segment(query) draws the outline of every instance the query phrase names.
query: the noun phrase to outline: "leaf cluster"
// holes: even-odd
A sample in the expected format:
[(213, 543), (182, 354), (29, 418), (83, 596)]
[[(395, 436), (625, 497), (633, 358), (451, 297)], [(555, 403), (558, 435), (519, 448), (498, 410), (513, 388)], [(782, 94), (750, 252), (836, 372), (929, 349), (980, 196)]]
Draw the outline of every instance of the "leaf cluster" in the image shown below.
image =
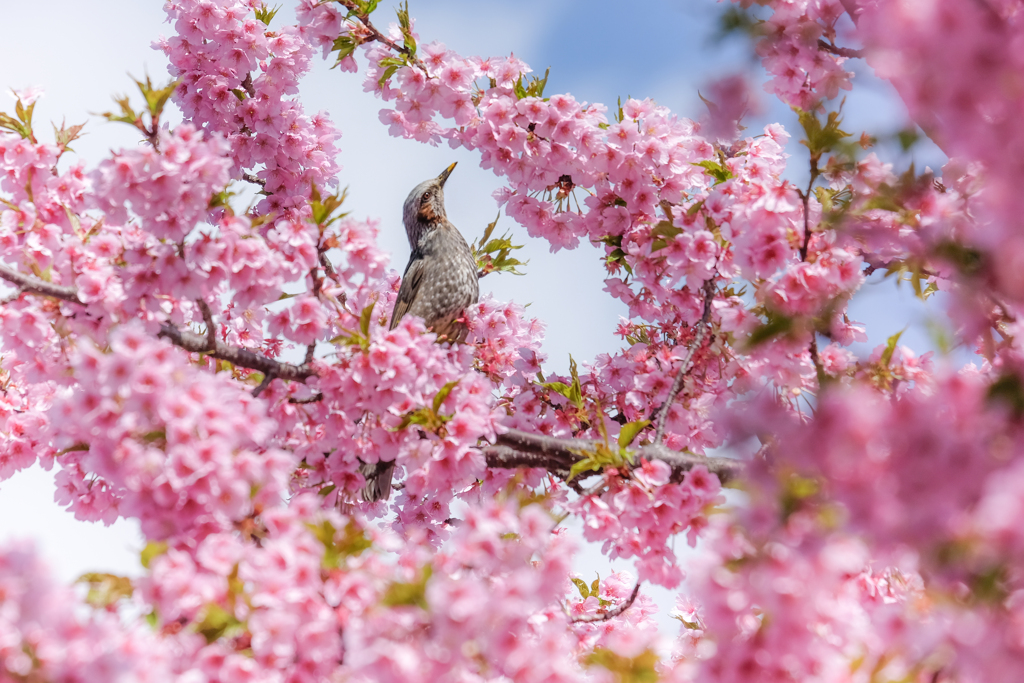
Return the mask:
[(32, 129), (32, 117), (35, 105), (34, 101), (26, 107), (19, 97), (16, 102), (15, 109), (16, 119), (5, 113), (0, 112), (0, 128), (9, 130), (18, 134), (24, 139), (27, 139), (34, 143), (37, 142)]
[(594, 597), (598, 600), (601, 607), (605, 607), (611, 604), (610, 601), (603, 599), (599, 596), (600, 586), (600, 575), (589, 585), (581, 579), (574, 577), (570, 577), (571, 582), (576, 586), (583, 600), (585, 600), (590, 597)]
[[(180, 79), (175, 80), (163, 87), (154, 87), (148, 75), (144, 82), (133, 78), (145, 101), (145, 109), (137, 111), (133, 108), (127, 95), (113, 98), (120, 108), (120, 113), (106, 112), (100, 114), (109, 121), (124, 122), (136, 128), (145, 135), (151, 144), (155, 144), (156, 139), (159, 129), (159, 121), (165, 107), (180, 83)], [(144, 117), (147, 113), (150, 120), (149, 126), (145, 124)]]
[(86, 573), (77, 579), (77, 583), (83, 583), (89, 586), (85, 600), (91, 606), (105, 609), (110, 608), (123, 598), (130, 598), (134, 591), (133, 583), (129, 578), (108, 573)]
[(341, 567), (344, 560), (348, 558), (357, 556), (372, 546), (372, 542), (366, 535), (362, 528), (350, 519), (342, 530), (338, 530), (328, 520), (323, 520), (319, 524), (307, 523), (306, 526), (310, 531), (324, 547), (324, 555), (322, 561), (322, 569), (329, 570)]
[(349, 215), (349, 212), (340, 212), (339, 210), (347, 197), (347, 188), (342, 189), (335, 193), (323, 197), (314, 184), (312, 188), (310, 200), (311, 216), (311, 222), (324, 228)]
[(589, 666), (599, 666), (612, 673), (619, 683), (655, 683), (660, 679), (656, 668), (658, 661), (657, 655), (649, 649), (632, 658), (620, 655), (607, 648), (598, 647), (584, 659), (584, 663)]
[(426, 586), (433, 572), (432, 566), (428, 564), (423, 567), (420, 577), (412, 582), (394, 582), (387, 587), (380, 603), (386, 607), (415, 606), (427, 611), (428, 607), (426, 596)]
[(544, 90), (547, 84), (550, 71), (550, 67), (548, 67), (543, 78), (536, 76), (530, 76), (524, 84), (523, 79), (523, 75), (519, 77), (514, 85), (514, 91), (518, 99), (522, 99), (528, 97), (534, 97), (543, 98)]
[(360, 317), (359, 331), (346, 331), (331, 340), (331, 344), (341, 344), (353, 347), (357, 347), (364, 353), (369, 350), (370, 340), (370, 326), (375, 302), (372, 302), (362, 310)]
[(511, 251), (523, 248), (523, 245), (513, 245), (509, 232), (498, 238), (491, 238), (498, 220), (497, 216), (494, 221), (487, 225), (481, 238), (473, 243), (471, 247), (477, 266), (479, 278), (493, 272), (509, 272), (516, 275), (523, 275), (516, 266), (524, 266), (529, 263), (510, 257)]
[(613, 248), (605, 257), (606, 268), (613, 269), (620, 267), (624, 268), (630, 276), (633, 274), (632, 268), (629, 264), (626, 259), (627, 254), (622, 247), (622, 235), (606, 235), (600, 239), (601, 242)]
[(458, 384), (459, 380), (454, 380), (445, 384), (438, 392), (434, 398), (431, 406), (425, 406), (405, 414), (396, 430), (401, 430), (413, 425), (418, 425), (431, 432), (441, 434), (445, 426), (454, 416), (441, 413), (442, 405), (454, 387)]

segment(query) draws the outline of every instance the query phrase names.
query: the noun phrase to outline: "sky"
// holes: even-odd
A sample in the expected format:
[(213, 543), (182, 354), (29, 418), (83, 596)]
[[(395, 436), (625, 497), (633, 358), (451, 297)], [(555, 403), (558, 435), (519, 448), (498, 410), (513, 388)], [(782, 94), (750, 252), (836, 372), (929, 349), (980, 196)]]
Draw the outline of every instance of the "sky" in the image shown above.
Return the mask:
[[(410, 0), (410, 10), (423, 43), (436, 40), (464, 55), (516, 55), (541, 73), (552, 67), (546, 94), (571, 93), (579, 100), (614, 105), (618, 97), (652, 98), (681, 116), (700, 118), (706, 111), (697, 94), (716, 78), (742, 71), (764, 80), (747, 38), (712, 39), (725, 4), (707, 0), (650, 1), (627, 3), (575, 0)], [(35, 109), (36, 131), (47, 131), (49, 122), (88, 123), (85, 136), (73, 146), (90, 167), (113, 149), (139, 145), (138, 133), (125, 124), (105, 122), (95, 114), (112, 109), (115, 94), (138, 95), (131, 78), (149, 76), (159, 83), (169, 80), (163, 55), (150, 47), (155, 37), (172, 33), (159, 0), (52, 0), (11, 3), (3, 10), (8, 30), (0, 44), (0, 89), (40, 86), (47, 92)], [(475, 153), (390, 137), (376, 116), (383, 103), (362, 89), (362, 76), (338, 72), (319, 60), (300, 86), (306, 113), (327, 110), (342, 133), (339, 184), (350, 188), (347, 208), (353, 215), (380, 219), (380, 245), (392, 254), (391, 268), (403, 270), (409, 250), (401, 223), (401, 205), (410, 189), (456, 161), (460, 163), (445, 187), (448, 216), (471, 242), (498, 213), (491, 193), (501, 185), (497, 176), (479, 168)], [(605, 274), (598, 250), (586, 245), (572, 252), (549, 253), (546, 242), (531, 239), (507, 217), (500, 218), (497, 231), (512, 230), (515, 242), (527, 245), (516, 257), (529, 261), (525, 276), (491, 275), (481, 281), (481, 292), (528, 305), (527, 314), (547, 322), (546, 350), (554, 370), (566, 371), (570, 352), (581, 363), (622, 346), (613, 332), (626, 307), (602, 292)], [(120, 520), (111, 527), (78, 522), (53, 503), (53, 476), (35, 467), (0, 483), (0, 543), (12, 538), (33, 538), (62, 580), (72, 580), (88, 570), (138, 575), (141, 538), (136, 524)], [(935, 348), (928, 332), (929, 314), (904, 285), (901, 289), (875, 275), (851, 306), (851, 318), (868, 324), (871, 340), (854, 349), (861, 354), (905, 327), (904, 342), (921, 352)], [(846, 131), (892, 134), (905, 125), (906, 113), (892, 89), (859, 66), (856, 92), (845, 105)], [(798, 138), (795, 115), (765, 94), (763, 116), (747, 122), (750, 135), (771, 121), (780, 121)], [(926, 144), (895, 157), (898, 173), (910, 163), (938, 168), (944, 160), (934, 147)], [(790, 145), (793, 181), (806, 177), (798, 144)], [(382, 27), (392, 19), (388, 3), (381, 3), (375, 22)], [(291, 8), (285, 6), (273, 22), (293, 22)], [(0, 94), (0, 110), (11, 112), (15, 101)]]

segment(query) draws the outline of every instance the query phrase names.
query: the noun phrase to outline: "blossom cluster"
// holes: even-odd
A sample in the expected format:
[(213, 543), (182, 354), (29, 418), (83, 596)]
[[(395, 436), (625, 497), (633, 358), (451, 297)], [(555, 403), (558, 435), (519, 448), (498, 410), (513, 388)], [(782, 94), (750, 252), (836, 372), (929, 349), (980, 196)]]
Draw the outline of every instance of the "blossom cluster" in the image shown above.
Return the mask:
[[(1019, 680), (1021, 669), (1024, 476), (1019, 425), (1024, 406), (1020, 336), (1020, 133), (1012, 115), (1021, 102), (1020, 3), (771, 1), (756, 48), (770, 77), (767, 89), (797, 109), (802, 147), (780, 123), (740, 138), (742, 82), (722, 84), (723, 120), (693, 121), (647, 99), (628, 99), (615, 109), (554, 93), (516, 56), (470, 57), (419, 37), (405, 7), (389, 31), (377, 30), (374, 1), (296, 2), (297, 24), (271, 27), (276, 13), (255, 0), (170, 0), (165, 7), (176, 34), (155, 44), (168, 58), (185, 124), (165, 127), (145, 85), (151, 129), (142, 148), (113, 152), (95, 168), (56, 168), (68, 142), (39, 143), (30, 125), (35, 92), (20, 91), (15, 116), (0, 117), (0, 276), (15, 288), (0, 306), (0, 479), (35, 463), (57, 467), (58, 501), (86, 520), (137, 519), (147, 540), (145, 575), (98, 609), (76, 608), (82, 595), (54, 585), (23, 546), (0, 551), (0, 679), (36, 680), (326, 681), (335, 680), (688, 681)], [(542, 327), (521, 305), (485, 297), (465, 311), (466, 343), (442, 344), (413, 316), (388, 329), (400, 280), (376, 243), (377, 223), (343, 216), (335, 184), (338, 131), (325, 115), (308, 116), (298, 100), (298, 82), (318, 52), (352, 73), (387, 104), (379, 118), (396, 136), (470, 149), (504, 184), (494, 199), (525, 231), (559, 251), (590, 242), (607, 264), (606, 292), (629, 307), (616, 327), (622, 346), (556, 374), (546, 366)], [(847, 314), (868, 276), (882, 269), (909, 281), (922, 298), (944, 291), (957, 342), (984, 359), (958, 371), (891, 340), (860, 358), (849, 348), (868, 332)], [(843, 128), (836, 97), (854, 85), (848, 62), (862, 54), (905, 98), (911, 116), (955, 158), (939, 172), (901, 174)], [(637, 579), (619, 573), (589, 584), (573, 572), (574, 543), (559, 523), (571, 514), (607, 557), (634, 560)], [(648, 582), (675, 590), (681, 628), (673, 646), (657, 632)], [(734, 495), (724, 492), (709, 456), (723, 447), (752, 452)], [(263, 199), (244, 215), (230, 206), (232, 182), (258, 185)], [(371, 504), (360, 491), (393, 462), (393, 496)], [(508, 428), (547, 438), (509, 465)], [(791, 180), (807, 155), (808, 184)], [(700, 560), (681, 562), (684, 541)]]
[(225, 531), (282, 495), (292, 464), (289, 454), (262, 445), (274, 428), (263, 401), (253, 398), (246, 387), (222, 375), (212, 375), (190, 365), (184, 355), (165, 342), (152, 339), (138, 324), (122, 326), (111, 336), (109, 354), (83, 342), (71, 364), (76, 386), (71, 390), (58, 390), (49, 413), (49, 440), (61, 450), (57, 501), (68, 505), (80, 519), (112, 521), (118, 514), (139, 519), (145, 536), (158, 540), (186, 534), (198, 539), (209, 533)]

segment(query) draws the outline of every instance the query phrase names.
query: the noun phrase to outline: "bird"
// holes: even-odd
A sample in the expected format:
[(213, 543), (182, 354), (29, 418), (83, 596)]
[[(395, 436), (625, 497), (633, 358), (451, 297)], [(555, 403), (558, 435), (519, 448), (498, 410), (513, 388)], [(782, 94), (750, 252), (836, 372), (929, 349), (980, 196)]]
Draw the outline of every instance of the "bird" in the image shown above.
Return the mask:
[[(426, 327), (437, 335), (438, 342), (462, 343), (468, 331), (462, 319), (463, 310), (479, 301), (479, 287), (477, 262), (470, 247), (460, 232), (448, 219), (445, 208), (443, 188), (457, 162), (451, 164), (438, 175), (419, 184), (410, 192), (403, 206), (403, 220), (411, 252), (402, 280), (390, 323), (390, 329), (394, 329), (407, 314), (422, 317)], [(390, 498), (395, 461), (362, 464), (360, 470), (367, 482), (362, 493), (365, 501), (374, 502)]]

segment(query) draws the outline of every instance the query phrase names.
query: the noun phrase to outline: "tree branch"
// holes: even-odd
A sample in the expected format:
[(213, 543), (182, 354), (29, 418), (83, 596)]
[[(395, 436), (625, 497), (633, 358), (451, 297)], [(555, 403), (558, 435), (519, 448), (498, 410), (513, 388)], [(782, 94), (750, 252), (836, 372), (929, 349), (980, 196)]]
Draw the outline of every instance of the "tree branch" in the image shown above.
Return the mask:
[(264, 189), (265, 189), (266, 185), (266, 180), (260, 178), (253, 174), (245, 172), (241, 174), (241, 179), (253, 184), (257, 185)]
[(638, 580), (630, 596), (621, 604), (601, 614), (589, 615), (580, 615), (570, 618), (571, 623), (587, 623), (607, 621), (620, 615), (628, 609), (634, 602), (638, 596), (641, 582)]
[[(595, 450), (599, 442), (591, 440), (553, 437), (509, 428), (505, 433), (497, 435), (496, 444), (482, 448), (488, 467), (509, 469), (523, 467), (544, 469), (561, 478), (567, 478), (572, 465), (585, 457), (580, 454)], [(702, 456), (690, 453), (675, 451), (664, 446), (651, 444), (633, 450), (634, 457), (648, 461), (661, 460), (673, 470), (672, 479), (678, 481), (685, 472), (699, 465), (703, 465), (723, 483), (741, 476), (745, 465), (737, 459)]]
[[(352, 12), (370, 35), (366, 42), (378, 41), (386, 45), (397, 52), (410, 56), (410, 50), (403, 45), (394, 42), (376, 28), (369, 19), (369, 15), (365, 13), (360, 14), (360, 8), (358, 4), (352, 0), (338, 0), (338, 2)], [(413, 60), (417, 62), (420, 60)]]
[(197, 303), (201, 311), (207, 330), (207, 349), (211, 351), (215, 349), (217, 337), (216, 332), (216, 327), (213, 318), (212, 312), (208, 304), (202, 299), (197, 299)]
[(80, 304), (82, 303), (78, 297), (77, 290), (74, 286), (62, 286), (45, 281), (30, 275), (24, 274), (8, 266), (0, 264), (0, 278), (18, 286), (21, 292), (32, 293)]
[(705, 281), (703, 286), (704, 296), (703, 312), (701, 320), (698, 322), (699, 328), (682, 363), (670, 389), (669, 393), (659, 410), (656, 423), (656, 430), (653, 444), (662, 444), (668, 413), (672, 404), (682, 387), (683, 382), (690, 370), (690, 364), (697, 350), (702, 346), (705, 334), (710, 324), (713, 297), (715, 292), (714, 281), (714, 274), (712, 277)]
[[(212, 327), (208, 328), (206, 336), (180, 329), (171, 323), (164, 323), (157, 335), (186, 350), (195, 353), (204, 353), (218, 359), (227, 361), (237, 366), (255, 370), (289, 381), (302, 381), (316, 374), (310, 364), (296, 365), (280, 362), (239, 347), (233, 347), (216, 340)], [(57, 285), (20, 272), (0, 263), (0, 278), (18, 286), (22, 292), (33, 293), (79, 304), (84, 304), (79, 298), (75, 287)], [(212, 325), (212, 314), (205, 302), (198, 302), (208, 325)]]
[(209, 338), (181, 328), (169, 323), (164, 323), (156, 336), (166, 339), (175, 345), (194, 353), (204, 353), (214, 358), (227, 361), (237, 366), (255, 370), (288, 381), (302, 381), (316, 374), (312, 367), (307, 364), (295, 365), (274, 360), (240, 347), (230, 346), (217, 340), (213, 350), (209, 350)]
[(864, 50), (840, 47), (819, 39), (818, 42), (818, 48), (821, 50), (837, 56), (848, 58), (864, 58)]

